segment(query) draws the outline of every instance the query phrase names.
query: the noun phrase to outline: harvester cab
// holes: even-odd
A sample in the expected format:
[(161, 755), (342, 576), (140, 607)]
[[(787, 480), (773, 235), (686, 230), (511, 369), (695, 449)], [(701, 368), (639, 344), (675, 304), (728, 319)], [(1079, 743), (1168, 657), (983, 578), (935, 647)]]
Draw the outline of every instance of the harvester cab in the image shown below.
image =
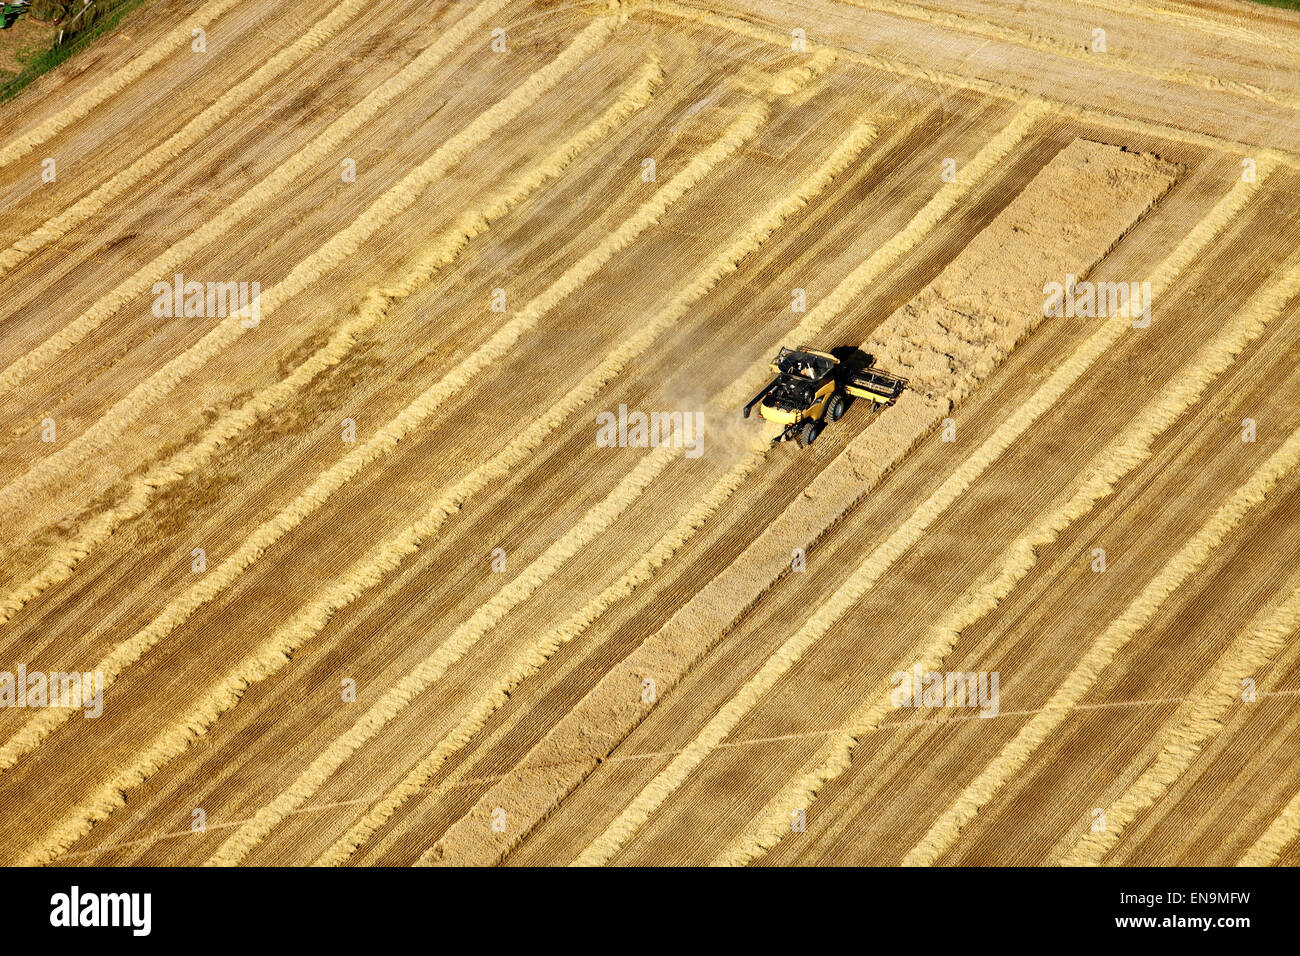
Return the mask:
[(877, 409), (892, 405), (906, 388), (907, 380), (873, 368), (871, 356), (863, 356), (863, 361), (848, 363), (832, 354), (801, 347), (795, 350), (784, 346), (770, 364), (776, 375), (744, 408), (743, 417), (747, 418), (756, 404), (763, 419), (783, 426), (782, 432), (773, 439), (773, 444), (794, 438), (801, 447), (811, 445), (827, 422), (837, 422), (855, 398), (867, 400)]

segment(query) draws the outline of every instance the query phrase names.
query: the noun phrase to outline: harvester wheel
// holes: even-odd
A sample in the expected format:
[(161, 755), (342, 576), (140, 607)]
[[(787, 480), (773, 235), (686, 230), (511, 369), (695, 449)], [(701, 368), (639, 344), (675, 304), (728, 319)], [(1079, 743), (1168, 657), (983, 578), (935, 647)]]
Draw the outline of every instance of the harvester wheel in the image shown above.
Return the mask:
[(796, 439), (797, 443), (801, 448), (805, 448), (811, 445), (815, 440), (820, 430), (816, 422), (809, 420), (801, 426), (796, 434)]
[(830, 422), (835, 422), (841, 418), (846, 408), (846, 402), (843, 394), (836, 393), (829, 400), (826, 411), (826, 419)]

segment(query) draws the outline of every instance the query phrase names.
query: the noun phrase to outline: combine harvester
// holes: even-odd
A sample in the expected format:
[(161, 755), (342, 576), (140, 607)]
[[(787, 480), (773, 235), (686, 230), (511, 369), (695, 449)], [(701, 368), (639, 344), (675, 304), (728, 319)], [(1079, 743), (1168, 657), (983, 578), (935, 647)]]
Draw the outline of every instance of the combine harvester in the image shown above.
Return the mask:
[(743, 417), (748, 418), (753, 407), (758, 404), (761, 417), (785, 428), (773, 440), (773, 444), (794, 439), (803, 448), (813, 443), (827, 422), (835, 422), (844, 414), (853, 398), (869, 399), (877, 410), (892, 405), (906, 388), (908, 380), (871, 368), (874, 359), (868, 355), (856, 370), (834, 355), (802, 347), (795, 349), (783, 347), (770, 365), (777, 376), (744, 407)]

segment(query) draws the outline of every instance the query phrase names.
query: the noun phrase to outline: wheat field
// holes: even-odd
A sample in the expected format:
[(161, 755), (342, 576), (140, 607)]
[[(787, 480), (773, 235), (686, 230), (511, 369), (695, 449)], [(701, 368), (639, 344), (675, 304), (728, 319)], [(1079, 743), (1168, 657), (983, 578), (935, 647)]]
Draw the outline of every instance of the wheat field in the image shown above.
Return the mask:
[[(1014, 6), (982, 0), (285, 1), (158, 0), (0, 110), (0, 863), (65, 865), (1297, 865), (1300, 857), (1300, 286), (1300, 14), (1228, 0), (1035, 0)], [(890, 408), (856, 403), (809, 448), (770, 443), (777, 426), (741, 415), (780, 346), (858, 347), (909, 384)], [(631, 411), (693, 417), (695, 441), (599, 440), (599, 421)], [(98, 705), (54, 706), (56, 674), (99, 688)]]

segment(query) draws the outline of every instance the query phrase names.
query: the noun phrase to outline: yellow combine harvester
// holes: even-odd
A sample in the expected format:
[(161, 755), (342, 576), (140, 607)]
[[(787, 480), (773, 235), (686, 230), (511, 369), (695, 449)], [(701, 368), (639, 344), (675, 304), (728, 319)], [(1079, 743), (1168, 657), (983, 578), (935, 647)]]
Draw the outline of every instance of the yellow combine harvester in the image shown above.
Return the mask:
[(871, 368), (872, 360), (868, 355), (854, 367), (832, 354), (804, 348), (794, 349), (783, 347), (770, 365), (777, 376), (744, 407), (743, 416), (748, 418), (753, 407), (758, 403), (760, 415), (766, 420), (783, 426), (783, 432), (773, 439), (773, 444), (794, 438), (801, 447), (806, 447), (814, 441), (826, 422), (834, 422), (842, 416), (853, 398), (868, 400), (878, 409), (892, 405), (905, 388), (908, 380)]

